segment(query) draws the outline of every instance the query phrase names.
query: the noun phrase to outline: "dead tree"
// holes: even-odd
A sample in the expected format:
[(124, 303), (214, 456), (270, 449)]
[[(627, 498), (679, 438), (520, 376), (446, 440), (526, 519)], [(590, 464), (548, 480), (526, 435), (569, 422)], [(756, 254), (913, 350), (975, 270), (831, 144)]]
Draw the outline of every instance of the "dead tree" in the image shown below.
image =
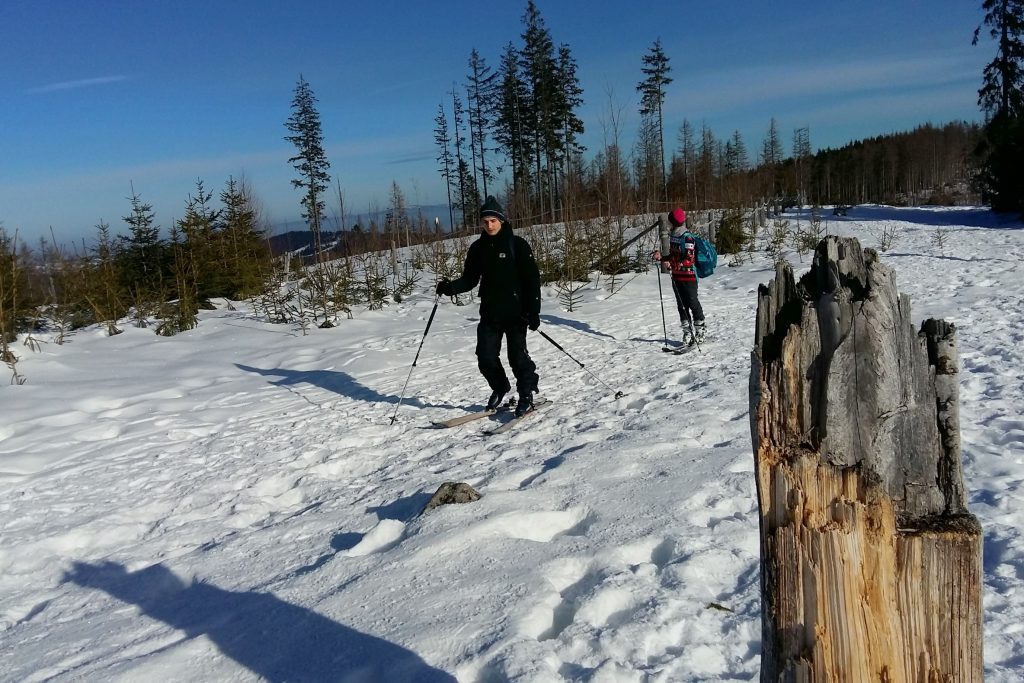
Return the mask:
[(797, 284), (789, 264), (779, 263), (775, 279), (759, 288), (755, 343), (750, 380), (750, 415), (760, 513), (762, 617), (762, 681), (982, 681), (981, 527), (966, 508), (959, 438), (957, 357), (954, 325), (929, 319), (916, 334), (911, 323), (909, 297), (898, 294), (893, 271), (853, 238), (828, 237), (817, 245), (812, 269)]

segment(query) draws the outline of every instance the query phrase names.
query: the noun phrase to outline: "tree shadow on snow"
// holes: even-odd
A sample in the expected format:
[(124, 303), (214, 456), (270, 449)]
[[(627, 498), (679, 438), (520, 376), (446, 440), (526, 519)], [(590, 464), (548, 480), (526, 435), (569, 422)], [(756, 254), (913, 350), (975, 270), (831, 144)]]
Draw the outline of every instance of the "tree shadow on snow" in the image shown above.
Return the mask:
[[(242, 364), (235, 363), (236, 367), (244, 371), (268, 377), (277, 377), (281, 379), (269, 380), (273, 386), (280, 386), (297, 393), (291, 386), (302, 384), (309, 384), (353, 399), (374, 403), (385, 403), (398, 404), (399, 396), (383, 394), (362, 384), (350, 375), (340, 371), (302, 371), (279, 368), (258, 368)], [(428, 404), (415, 397), (406, 397), (402, 404), (423, 408), (427, 407), (450, 408), (455, 407), (448, 404)]]
[(308, 609), (288, 603), (268, 593), (227, 591), (205, 583), (186, 584), (160, 563), (132, 573), (119, 563), (107, 562), (95, 564), (76, 562), (64, 578), (84, 587), (102, 590), (122, 601), (136, 605), (145, 614), (185, 633), (190, 638), (206, 636), (226, 655), (267, 681), (373, 680), (378, 681), (422, 681), (432, 683), (455, 683), (454, 677), (429, 665), (413, 652), (396, 644), (349, 628)]
[(584, 322), (563, 318), (548, 314), (540, 316), (547, 324), (564, 326), (573, 328), (577, 330), (594, 336), (603, 337), (614, 339), (612, 335), (596, 331), (588, 324)]
[(954, 226), (1007, 229), (1021, 229), (1024, 225), (1016, 214), (996, 214), (991, 209), (981, 208), (960, 209), (952, 207), (910, 208), (880, 206), (854, 207), (845, 220), (902, 220), (923, 225), (942, 226)]
[(891, 258), (910, 257), (929, 258), (939, 260), (946, 260), (966, 262), (977, 262), (983, 266), (984, 263), (995, 261), (1012, 262), (1008, 259), (988, 258), (966, 258), (957, 256), (929, 254), (908, 252), (884, 252), (884, 258)]
[(996, 214), (986, 208), (959, 208), (945, 207), (923, 208), (907, 208), (878, 205), (858, 205), (850, 209), (848, 215), (843, 217), (825, 216), (831, 223), (883, 221), (902, 221), (927, 226), (957, 226), (977, 228), (1018, 229), (1024, 227), (1016, 215), (1009, 214), (1005, 215)]

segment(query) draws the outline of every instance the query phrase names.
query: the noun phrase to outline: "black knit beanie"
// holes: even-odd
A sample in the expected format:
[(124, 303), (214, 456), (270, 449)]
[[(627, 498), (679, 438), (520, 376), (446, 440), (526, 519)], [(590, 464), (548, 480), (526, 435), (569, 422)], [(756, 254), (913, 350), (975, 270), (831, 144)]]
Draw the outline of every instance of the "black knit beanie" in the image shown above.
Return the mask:
[(481, 220), (486, 217), (490, 216), (498, 218), (504, 224), (507, 220), (502, 208), (494, 196), (488, 196), (481, 208), (480, 215)]

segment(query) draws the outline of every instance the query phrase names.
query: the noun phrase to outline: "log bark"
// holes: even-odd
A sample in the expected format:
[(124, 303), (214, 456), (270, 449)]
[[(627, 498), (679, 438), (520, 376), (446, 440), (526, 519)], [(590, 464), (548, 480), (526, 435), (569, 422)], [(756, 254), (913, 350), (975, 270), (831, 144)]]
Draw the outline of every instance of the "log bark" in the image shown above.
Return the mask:
[(828, 237), (818, 245), (812, 269), (797, 283), (789, 264), (779, 263), (774, 280), (760, 287), (750, 381), (751, 427), (760, 510), (762, 569), (762, 681), (982, 681), (981, 527), (966, 506), (959, 442), (958, 379), (955, 326), (929, 319), (916, 334), (911, 323), (909, 298), (897, 291), (894, 272), (852, 238)]

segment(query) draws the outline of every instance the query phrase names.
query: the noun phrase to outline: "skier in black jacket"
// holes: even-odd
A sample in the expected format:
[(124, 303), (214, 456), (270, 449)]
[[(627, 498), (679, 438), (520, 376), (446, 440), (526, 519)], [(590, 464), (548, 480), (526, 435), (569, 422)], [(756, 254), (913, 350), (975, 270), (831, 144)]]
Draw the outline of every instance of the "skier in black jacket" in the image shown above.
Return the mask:
[(480, 283), (480, 321), (478, 325), (476, 351), (479, 369), (492, 390), (486, 408), (496, 410), (511, 387), (499, 357), (503, 334), (507, 341), (507, 357), (517, 383), (518, 399), (515, 412), (518, 417), (532, 410), (538, 385), (536, 367), (527, 350), (526, 329), (537, 330), (539, 326), (540, 298), (540, 276), (529, 243), (514, 233), (495, 197), (487, 196), (479, 214), (484, 223), (480, 237), (469, 247), (462, 275), (454, 281), (443, 279), (437, 284), (436, 293), (440, 296), (452, 296), (469, 291)]

